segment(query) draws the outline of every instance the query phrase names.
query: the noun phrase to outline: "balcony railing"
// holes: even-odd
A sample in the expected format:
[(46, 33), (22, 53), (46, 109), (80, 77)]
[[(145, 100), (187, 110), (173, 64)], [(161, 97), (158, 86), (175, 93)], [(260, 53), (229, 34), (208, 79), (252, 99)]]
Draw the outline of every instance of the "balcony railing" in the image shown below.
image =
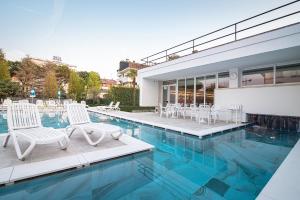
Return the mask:
[(142, 59), (145, 65), (150, 66), (169, 61), (185, 56), (209, 49), (210, 48), (225, 44), (242, 39), (253, 36), (273, 30), (296, 24), (300, 22), (300, 0), (296, 0), (291, 2), (259, 14), (230, 25), (211, 32), (172, 47), (151, 55)]

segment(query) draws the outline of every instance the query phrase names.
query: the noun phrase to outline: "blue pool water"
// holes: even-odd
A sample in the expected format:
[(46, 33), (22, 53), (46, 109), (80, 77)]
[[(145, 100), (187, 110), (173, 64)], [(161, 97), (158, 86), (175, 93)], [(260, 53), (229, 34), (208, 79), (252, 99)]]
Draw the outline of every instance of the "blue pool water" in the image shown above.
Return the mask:
[[(166, 199), (253, 199), (257, 196), (287, 155), (298, 139), (298, 135), (294, 133), (284, 133), (265, 131), (251, 127), (230, 132), (201, 140), (197, 138), (143, 125), (115, 119), (109, 119), (107, 123), (118, 125), (130, 132), (137, 133), (135, 137), (155, 146), (155, 150), (137, 154), (93, 165), (87, 168), (73, 170), (22, 182), (0, 188), (0, 199), (100, 199), (149, 199), (153, 200)], [(68, 124), (67, 120), (63, 120), (64, 116), (58, 115), (55, 117), (43, 116), (43, 124), (62, 128)], [(92, 121), (101, 121), (96, 114), (91, 114)]]

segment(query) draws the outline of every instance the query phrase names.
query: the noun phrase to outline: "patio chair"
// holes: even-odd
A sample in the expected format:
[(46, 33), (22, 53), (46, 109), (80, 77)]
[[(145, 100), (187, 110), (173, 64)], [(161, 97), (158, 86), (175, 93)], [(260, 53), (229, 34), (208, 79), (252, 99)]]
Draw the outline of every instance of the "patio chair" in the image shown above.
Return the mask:
[(117, 102), (114, 106), (113, 105), (111, 109), (108, 110), (116, 111), (120, 111), (119, 104), (120, 106), (120, 102)]
[[(8, 134), (4, 140), (3, 146), (6, 147), (10, 137), (12, 137), (14, 146), (17, 154), (18, 159), (23, 160), (30, 154), (36, 145), (43, 144), (49, 144), (58, 142), (61, 149), (66, 149), (69, 143), (69, 139), (67, 135), (62, 131), (53, 128), (43, 127), (41, 123), (40, 115), (37, 108), (36, 104), (24, 103), (14, 103), (8, 106), (7, 114), (8, 130)], [(22, 154), (18, 140), (24, 140), (30, 142), (29, 146)]]
[[(70, 124), (70, 126), (66, 128), (70, 138), (74, 130), (79, 130), (81, 134), (82, 134), (90, 145), (95, 146), (99, 144), (104, 138), (107, 134), (111, 135), (113, 139), (117, 139), (116, 140), (120, 138), (122, 134), (122, 129), (117, 126), (101, 123), (92, 123), (90, 119), (87, 111), (84, 105), (78, 104), (69, 104), (67, 107), (67, 112)], [(94, 141), (93, 142), (90, 136), (93, 132), (97, 132), (95, 131), (99, 131), (101, 134), (99, 138)], [(71, 131), (67, 130), (71, 129)]]
[(21, 99), (23, 100), (19, 100), (18, 103), (29, 103), (29, 100), (27, 99)]
[(86, 107), (87, 108), (88, 108), (88, 104), (87, 106), (86, 101), (81, 101), (80, 103)]
[(4, 103), (0, 106), (1, 110), (7, 110), (8, 104), (9, 106), (12, 102), (12, 100), (10, 99), (6, 99), (2, 102)]
[(50, 107), (56, 107), (57, 105), (55, 101), (56, 100), (48, 100), (46, 103), (47, 106)]
[(44, 107), (44, 103), (43, 100), (37, 100), (36, 103), (37, 107), (40, 108)]
[(104, 110), (108, 110), (112, 108), (114, 102), (112, 100), (108, 106), (97, 106), (97, 109), (103, 111)]
[(198, 119), (199, 123), (205, 123), (205, 119), (207, 121), (208, 125), (210, 125), (211, 117), (211, 110), (209, 105), (200, 105), (198, 111)]

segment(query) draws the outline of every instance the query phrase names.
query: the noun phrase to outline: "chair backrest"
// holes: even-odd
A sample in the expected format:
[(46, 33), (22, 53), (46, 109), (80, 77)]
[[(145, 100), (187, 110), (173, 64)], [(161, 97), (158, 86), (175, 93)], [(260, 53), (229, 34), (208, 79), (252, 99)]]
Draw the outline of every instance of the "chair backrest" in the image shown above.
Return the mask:
[(8, 106), (7, 112), (7, 116), (8, 128), (10, 130), (22, 129), (29, 128), (40, 127), (42, 126), (39, 112), (37, 107), (35, 104), (25, 103), (13, 103)]
[(29, 100), (25, 99), (21, 99), (23, 100), (20, 100), (17, 102), (22, 103), (29, 103)]
[(86, 111), (85, 105), (79, 104), (77, 103), (67, 104), (67, 112), (70, 124), (72, 125), (88, 123), (90, 122), (90, 119), (87, 110)]
[(36, 103), (37, 106), (43, 106), (44, 105), (43, 100), (37, 100)]
[(53, 100), (48, 100), (47, 103), (48, 106), (56, 106), (56, 102)]
[(114, 108), (119, 108), (120, 102), (117, 102), (114, 106)]
[(112, 107), (113, 105), (113, 101), (111, 101), (109, 105), (108, 106), (108, 107)]
[(6, 99), (4, 100), (2, 105), (5, 105), (6, 106), (11, 104), (12, 102), (12, 100), (10, 99)]

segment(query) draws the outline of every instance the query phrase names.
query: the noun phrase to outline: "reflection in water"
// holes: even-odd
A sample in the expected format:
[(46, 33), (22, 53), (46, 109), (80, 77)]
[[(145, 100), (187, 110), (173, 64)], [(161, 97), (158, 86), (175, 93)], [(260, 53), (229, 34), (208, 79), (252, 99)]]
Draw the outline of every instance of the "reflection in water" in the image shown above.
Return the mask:
[[(53, 199), (161, 199), (255, 199), (261, 190), (284, 159), (298, 138), (298, 134), (262, 131), (250, 128), (235, 131), (201, 140), (197, 138), (155, 128), (125, 121), (112, 119), (106, 122), (122, 127), (128, 133), (155, 146), (154, 151), (134, 155), (98, 164), (79, 170), (74, 170), (32, 180), (1, 188), (0, 194), (3, 199), (15, 199), (21, 197), (25, 199), (38, 199), (47, 198), (50, 194)], [(92, 121), (97, 122), (102, 121), (94, 114), (90, 114)], [(66, 121), (60, 121), (62, 125)]]

